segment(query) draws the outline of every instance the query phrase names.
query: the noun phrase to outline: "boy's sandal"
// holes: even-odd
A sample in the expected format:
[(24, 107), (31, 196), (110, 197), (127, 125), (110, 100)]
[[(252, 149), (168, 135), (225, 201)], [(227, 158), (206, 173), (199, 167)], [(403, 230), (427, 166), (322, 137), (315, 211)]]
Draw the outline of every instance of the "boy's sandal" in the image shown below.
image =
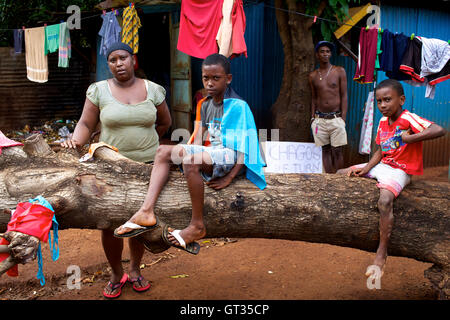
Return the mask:
[[(181, 249), (187, 252), (195, 255), (199, 253), (200, 249), (200, 246), (196, 241), (186, 244), (184, 240), (181, 236), (180, 234), (181, 230), (175, 230), (171, 232), (167, 229), (170, 227), (166, 225), (163, 230), (162, 237), (163, 241), (167, 244), (176, 248)], [(180, 245), (176, 245), (169, 240), (168, 236), (169, 234), (173, 235)]]
[[(129, 221), (128, 221), (121, 226), (114, 230), (114, 236), (120, 238), (128, 238), (138, 236), (138, 235), (148, 231), (154, 229), (159, 226), (159, 219), (160, 218), (156, 217), (156, 222), (154, 225), (148, 226), (142, 226)], [(118, 230), (123, 227), (131, 229), (131, 231), (121, 234), (117, 233)]]
[[(151, 285), (150, 282), (145, 286), (143, 288), (142, 284), (142, 280), (144, 280), (144, 278), (141, 274), (138, 278), (132, 278), (128, 276), (128, 283), (129, 281), (132, 285), (133, 290), (137, 292), (144, 292), (150, 289)], [(141, 286), (136, 286), (136, 284), (137, 283)]]
[(104, 289), (103, 294), (104, 298), (113, 299), (117, 298), (121, 295), (122, 291), (122, 287), (126, 284), (128, 277), (128, 276), (125, 272), (124, 274), (119, 282), (114, 284), (110, 281), (108, 282), (107, 286), (110, 290), (110, 292), (112, 292), (118, 289), (117, 293), (114, 294), (110, 294), (105, 291)]

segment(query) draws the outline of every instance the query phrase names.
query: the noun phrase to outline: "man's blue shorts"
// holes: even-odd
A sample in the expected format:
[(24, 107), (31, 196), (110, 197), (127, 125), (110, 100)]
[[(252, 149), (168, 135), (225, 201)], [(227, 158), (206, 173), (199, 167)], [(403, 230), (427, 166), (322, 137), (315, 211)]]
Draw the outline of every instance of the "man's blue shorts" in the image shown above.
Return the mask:
[[(237, 151), (227, 148), (221, 146), (217, 147), (209, 147), (198, 145), (194, 145), (180, 144), (188, 155), (191, 155), (205, 152), (209, 154), (212, 160), (213, 164), (213, 171), (211, 176), (203, 172), (200, 173), (205, 181), (209, 181), (216, 178), (222, 177), (229, 173), (236, 163), (237, 159)], [(180, 169), (183, 173), (182, 165), (180, 163)], [(241, 170), (240, 174), (245, 170)]]

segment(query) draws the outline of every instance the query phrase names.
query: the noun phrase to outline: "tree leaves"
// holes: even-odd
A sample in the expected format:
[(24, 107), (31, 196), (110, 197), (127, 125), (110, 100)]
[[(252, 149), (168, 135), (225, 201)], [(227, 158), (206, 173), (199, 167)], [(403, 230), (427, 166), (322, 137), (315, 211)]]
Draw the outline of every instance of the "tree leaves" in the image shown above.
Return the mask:
[[(342, 22), (348, 17), (349, 7), (349, 3), (360, 3), (360, 0), (324, 0), (328, 5), (324, 9), (320, 16), (322, 18), (327, 20), (321, 20), (320, 23), (313, 25), (313, 36), (316, 38), (320, 38), (331, 42), (333, 33), (339, 26), (338, 21)], [(316, 14), (320, 5), (320, 1), (311, 1), (307, 0), (302, 2), (306, 3), (306, 8), (305, 12), (310, 15)]]
[[(42, 26), (45, 22), (49, 25), (55, 23), (59, 23), (61, 19), (61, 13), (65, 13), (68, 6), (73, 5), (79, 6), (82, 11), (93, 11), (94, 6), (98, 4), (99, 1), (95, 0), (36, 0), (22, 1), (0, 0), (0, 29), (12, 29), (21, 28), (22, 26), (31, 27)], [(12, 44), (12, 30), (0, 30), (0, 46), (7, 46)]]

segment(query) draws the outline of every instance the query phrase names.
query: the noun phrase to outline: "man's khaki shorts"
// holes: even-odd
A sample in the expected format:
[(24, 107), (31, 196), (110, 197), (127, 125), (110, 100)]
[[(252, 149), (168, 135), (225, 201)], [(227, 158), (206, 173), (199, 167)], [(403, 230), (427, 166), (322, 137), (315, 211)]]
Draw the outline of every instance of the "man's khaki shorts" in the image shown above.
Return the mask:
[(316, 117), (312, 123), (311, 128), (313, 133), (315, 144), (318, 146), (322, 146), (330, 144), (334, 147), (342, 146), (347, 144), (347, 136), (345, 128), (345, 121), (341, 117), (337, 117), (332, 119), (328, 119)]

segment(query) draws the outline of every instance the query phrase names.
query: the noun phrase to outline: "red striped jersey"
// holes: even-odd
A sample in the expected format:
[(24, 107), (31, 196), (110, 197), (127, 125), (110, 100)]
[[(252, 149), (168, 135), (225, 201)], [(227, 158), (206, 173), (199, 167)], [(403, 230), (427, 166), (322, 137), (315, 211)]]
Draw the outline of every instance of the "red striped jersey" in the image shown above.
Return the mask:
[(433, 123), (405, 109), (400, 116), (391, 124), (389, 124), (389, 117), (381, 117), (377, 131), (376, 144), (380, 145), (382, 153), (382, 158), (381, 162), (390, 165), (395, 168), (399, 168), (403, 170), (408, 174), (415, 175), (423, 175), (423, 157), (422, 142), (407, 144), (402, 141), (401, 136), (402, 132), (409, 129), (415, 133), (421, 132), (430, 126)]

